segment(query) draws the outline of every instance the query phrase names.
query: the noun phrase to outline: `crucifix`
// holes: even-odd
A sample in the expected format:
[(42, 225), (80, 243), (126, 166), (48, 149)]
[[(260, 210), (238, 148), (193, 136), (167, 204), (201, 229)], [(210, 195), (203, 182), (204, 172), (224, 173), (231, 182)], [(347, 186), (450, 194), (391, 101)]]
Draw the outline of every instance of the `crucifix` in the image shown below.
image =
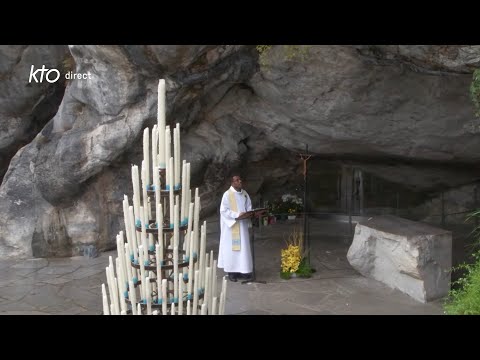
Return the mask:
[(303, 202), (304, 204), (304, 214), (303, 218), (304, 224), (303, 223), (304, 231), (304, 235), (305, 247), (307, 250), (307, 261), (310, 266), (310, 245), (308, 233), (308, 222), (307, 215), (308, 217), (307, 198), (307, 190), (308, 160), (313, 156), (308, 153), (308, 145), (307, 143), (305, 153), (298, 154), (301, 161), (303, 161), (304, 190)]

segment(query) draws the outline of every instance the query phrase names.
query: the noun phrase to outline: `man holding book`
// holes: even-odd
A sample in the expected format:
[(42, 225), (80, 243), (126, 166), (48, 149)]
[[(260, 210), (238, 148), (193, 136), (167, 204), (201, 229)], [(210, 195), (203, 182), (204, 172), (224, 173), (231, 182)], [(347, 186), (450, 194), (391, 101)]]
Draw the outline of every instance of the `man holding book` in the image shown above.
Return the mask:
[(218, 267), (223, 269), (228, 274), (229, 280), (235, 282), (239, 279), (245, 280), (250, 279), (253, 267), (249, 234), (249, 229), (251, 226), (251, 218), (254, 212), (248, 213), (252, 208), (252, 202), (247, 192), (242, 187), (242, 180), (240, 176), (236, 175), (231, 177), (231, 186), (223, 195), (220, 206), (220, 228), (221, 232), (220, 239), (218, 259)]

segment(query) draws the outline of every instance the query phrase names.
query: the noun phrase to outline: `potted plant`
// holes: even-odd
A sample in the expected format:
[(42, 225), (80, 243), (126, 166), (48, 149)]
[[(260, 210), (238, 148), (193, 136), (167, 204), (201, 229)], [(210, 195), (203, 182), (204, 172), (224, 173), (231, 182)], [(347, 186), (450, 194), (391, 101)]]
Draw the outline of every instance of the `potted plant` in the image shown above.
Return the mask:
[(304, 237), (303, 233), (294, 228), (286, 241), (286, 248), (281, 250), (281, 267), (280, 276), (284, 279), (289, 279), (293, 277), (300, 277), (309, 278), (314, 271), (308, 263), (306, 255), (307, 255), (306, 251), (304, 248)]

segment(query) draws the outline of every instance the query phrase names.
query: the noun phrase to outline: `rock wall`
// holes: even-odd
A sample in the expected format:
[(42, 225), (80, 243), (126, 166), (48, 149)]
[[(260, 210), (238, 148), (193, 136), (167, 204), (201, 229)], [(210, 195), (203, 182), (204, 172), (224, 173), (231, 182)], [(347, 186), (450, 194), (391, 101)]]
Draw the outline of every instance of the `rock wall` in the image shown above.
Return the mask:
[[(6, 85), (0, 84), (0, 101), (4, 103), (19, 101), (14, 110), (3, 106), (0, 124), (0, 152), (8, 169), (0, 188), (0, 257), (61, 256), (79, 253), (82, 244), (93, 243), (101, 250), (113, 247), (122, 215), (120, 206), (124, 193), (131, 194), (130, 165), (141, 160), (143, 129), (156, 123), (157, 91), (158, 78), (165, 78), (167, 83), (167, 122), (182, 124), (182, 156), (192, 163), (192, 186), (201, 186), (203, 215), (217, 211), (219, 195), (226, 189), (228, 173), (235, 168), (241, 170), (254, 201), (260, 201), (258, 195), (276, 194), (294, 186), (302, 170), (296, 154), (307, 146), (314, 155), (326, 157), (342, 157), (376, 169), (379, 176), (392, 177), (388, 170), (389, 162), (402, 161), (408, 163), (394, 177), (426, 191), (435, 186), (459, 186), (478, 179), (478, 172), (473, 165), (479, 160), (480, 144), (468, 90), (473, 68), (479, 65), (480, 46), (312, 46), (303, 48), (301, 57), (282, 46), (274, 46), (264, 55), (265, 65), (259, 65), (259, 56), (254, 46), (177, 45), (99, 46), (74, 45), (67, 47), (0, 47), (0, 74), (16, 74), (15, 63), (24, 66)], [(68, 50), (75, 61), (75, 73), (91, 73), (91, 79), (74, 80), (67, 83), (62, 103), (55, 111), (43, 112), (43, 120), (21, 141), (13, 139), (11, 134), (33, 122), (26, 116), (13, 127), (16, 110), (22, 108), (25, 114), (33, 114), (40, 97), (53, 99), (55, 91), (38, 84), (27, 86), (23, 77), (30, 63), (40, 66), (45, 58), (50, 60), (49, 66), (58, 66)]]

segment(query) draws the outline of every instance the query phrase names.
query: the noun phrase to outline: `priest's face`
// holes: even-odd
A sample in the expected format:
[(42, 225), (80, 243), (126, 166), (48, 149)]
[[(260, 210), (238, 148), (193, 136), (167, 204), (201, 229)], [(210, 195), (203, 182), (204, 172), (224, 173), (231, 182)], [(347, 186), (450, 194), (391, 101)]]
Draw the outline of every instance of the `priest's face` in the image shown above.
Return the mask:
[(232, 182), (231, 184), (234, 188), (235, 190), (240, 191), (242, 188), (242, 181), (240, 177), (239, 176), (235, 176), (232, 178)]

